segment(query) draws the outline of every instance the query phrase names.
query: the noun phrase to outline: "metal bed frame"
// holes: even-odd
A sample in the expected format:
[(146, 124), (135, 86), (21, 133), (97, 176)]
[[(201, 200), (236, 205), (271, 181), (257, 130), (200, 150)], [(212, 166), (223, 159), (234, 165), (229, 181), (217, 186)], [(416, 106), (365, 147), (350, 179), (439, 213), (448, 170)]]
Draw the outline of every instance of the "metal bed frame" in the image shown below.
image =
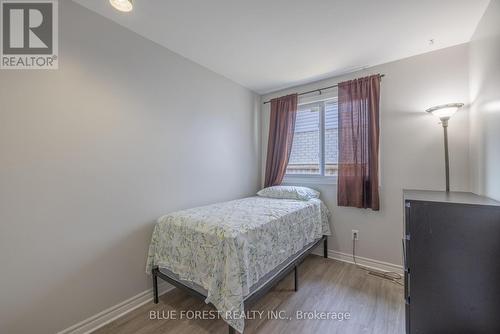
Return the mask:
[[(246, 309), (254, 304), (287, 275), (294, 269), (294, 290), (298, 292), (298, 267), (305, 257), (311, 253), (314, 248), (318, 246), (323, 242), (323, 257), (328, 258), (327, 241), (327, 236), (323, 235), (320, 239), (306, 249), (301, 252), (300, 255), (293, 260), (282, 269), (270, 280), (260, 288), (249, 295), (244, 300), (244, 305)], [(199, 292), (185, 285), (181, 282), (174, 279), (161, 272), (158, 266), (154, 266), (152, 270), (153, 283), (154, 301), (155, 305), (159, 303), (158, 278), (160, 278), (176, 287), (184, 290), (189, 294), (202, 300), (206, 300), (206, 296)], [(235, 334), (236, 330), (228, 324), (229, 330), (229, 334)]]

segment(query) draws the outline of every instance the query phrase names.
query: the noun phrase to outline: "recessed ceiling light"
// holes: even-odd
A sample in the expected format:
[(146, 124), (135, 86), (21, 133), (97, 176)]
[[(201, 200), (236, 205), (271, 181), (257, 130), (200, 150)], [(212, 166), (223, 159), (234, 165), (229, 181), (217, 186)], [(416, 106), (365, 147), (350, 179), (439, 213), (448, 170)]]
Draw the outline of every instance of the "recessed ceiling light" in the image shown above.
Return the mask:
[(110, 4), (116, 9), (123, 12), (130, 12), (133, 8), (132, 0), (109, 0)]

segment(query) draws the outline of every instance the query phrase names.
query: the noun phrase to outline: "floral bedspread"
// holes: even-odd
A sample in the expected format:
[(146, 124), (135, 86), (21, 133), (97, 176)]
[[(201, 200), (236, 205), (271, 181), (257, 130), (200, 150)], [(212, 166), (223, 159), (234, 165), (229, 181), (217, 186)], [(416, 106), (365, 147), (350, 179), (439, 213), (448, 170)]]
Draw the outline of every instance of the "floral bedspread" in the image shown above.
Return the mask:
[(328, 221), (330, 213), (321, 200), (317, 199), (306, 201), (257, 197), (250, 197), (242, 199), (205, 206), (171, 213), (159, 218), (154, 229), (148, 255), (146, 271), (150, 273), (153, 266), (167, 269), (178, 275), (180, 279), (195, 283), (207, 290), (208, 294), (206, 302), (214, 305), (224, 320), (238, 331), (243, 333), (244, 321), (241, 316), (244, 312), (244, 298), (249, 292), (250, 287), (288, 258), (310, 243), (324, 235), (330, 235), (330, 229)]

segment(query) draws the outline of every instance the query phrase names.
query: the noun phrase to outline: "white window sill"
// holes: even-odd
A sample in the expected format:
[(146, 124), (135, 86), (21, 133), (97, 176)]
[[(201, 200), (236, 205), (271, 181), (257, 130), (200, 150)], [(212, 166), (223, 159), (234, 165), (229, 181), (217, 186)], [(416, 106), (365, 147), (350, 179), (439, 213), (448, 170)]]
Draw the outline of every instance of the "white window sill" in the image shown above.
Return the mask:
[(282, 183), (287, 184), (316, 184), (333, 185), (337, 185), (337, 176), (330, 176), (310, 175), (285, 175)]

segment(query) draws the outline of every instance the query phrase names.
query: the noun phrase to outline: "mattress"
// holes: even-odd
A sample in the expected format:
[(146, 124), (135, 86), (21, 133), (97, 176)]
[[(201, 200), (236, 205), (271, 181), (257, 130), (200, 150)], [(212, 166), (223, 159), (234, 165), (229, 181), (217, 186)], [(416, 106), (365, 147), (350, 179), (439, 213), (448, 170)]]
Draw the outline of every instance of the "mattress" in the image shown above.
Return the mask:
[[(320, 239), (318, 239), (305, 246), (302, 250), (294, 254), (275, 268), (270, 272), (262, 277), (260, 280), (250, 287), (248, 295), (243, 296), (245, 300), (271, 280), (281, 272), (287, 265), (291, 263), (302, 255), (304, 251), (305, 251), (315, 244)], [(193, 282), (183, 280), (176, 274), (166, 268), (159, 268), (160, 272), (173, 279), (192, 289), (205, 296), (207, 296), (208, 292), (205, 288)]]
[(202, 289), (208, 303), (212, 303), (221, 313), (222, 318), (241, 333), (244, 328), (244, 319), (235, 315), (244, 313), (244, 299), (264, 280), (292, 256), (323, 236), (330, 234), (328, 221), (329, 213), (325, 205), (318, 198), (307, 201), (258, 197), (251, 197), (242, 199), (195, 208), (176, 212), (160, 217), (154, 229), (150, 246), (146, 270), (149, 274), (153, 266), (157, 266), (176, 279)]

